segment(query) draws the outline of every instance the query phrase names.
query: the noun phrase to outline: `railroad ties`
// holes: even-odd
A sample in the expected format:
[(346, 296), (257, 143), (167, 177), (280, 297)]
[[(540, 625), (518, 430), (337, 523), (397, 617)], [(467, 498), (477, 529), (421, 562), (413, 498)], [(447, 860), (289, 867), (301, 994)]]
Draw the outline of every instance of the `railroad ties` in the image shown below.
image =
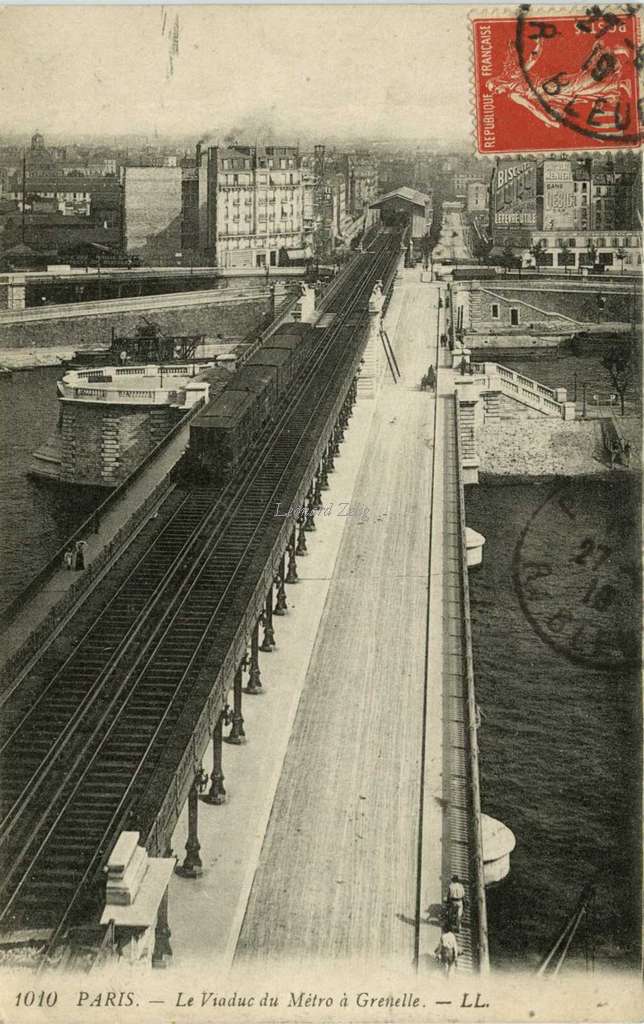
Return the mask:
[[(285, 581), (294, 576), (297, 541), (293, 524), (275, 517), (275, 506), (309, 494), (304, 527), (310, 527), (346, 421), (347, 404), (355, 398), (354, 380), (362, 351), (359, 330), (375, 280), (391, 280), (399, 255), (398, 237), (384, 234), (373, 250), (355, 260), (334, 303), (336, 317), (323, 329), (306, 372), (253, 448), (242, 472), (222, 488), (172, 489), (170, 504), (162, 507), (151, 540), (131, 554), (125, 570), (118, 564), (103, 583), (103, 600), (80, 608), (55, 642), (44, 646), (39, 661), (31, 670), (29, 707), (18, 690), (5, 704), (0, 739), (0, 769), (4, 781), (0, 802), (0, 928), (5, 935), (22, 926), (47, 930), (49, 949), (63, 942), (70, 925), (97, 924), (105, 900), (103, 868), (121, 831), (138, 830), (150, 853), (166, 855), (173, 827), (185, 801), (208, 783), (198, 774), (206, 739), (215, 743), (216, 765), (209, 792), (213, 803), (224, 797), (221, 745), (227, 691), (236, 688), (230, 741), (244, 740), (239, 672), (247, 644), (239, 636), (260, 582), (263, 589), (253, 612), (252, 649), (258, 648), (257, 626), (263, 611), (264, 643), (270, 647), (266, 601), (277, 616), (286, 610)], [(206, 716), (207, 732), (195, 732)]]

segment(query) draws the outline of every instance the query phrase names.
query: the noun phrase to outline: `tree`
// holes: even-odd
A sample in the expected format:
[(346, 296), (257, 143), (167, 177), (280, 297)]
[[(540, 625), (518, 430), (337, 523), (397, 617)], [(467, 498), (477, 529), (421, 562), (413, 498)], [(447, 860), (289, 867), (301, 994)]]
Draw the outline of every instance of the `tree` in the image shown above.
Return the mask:
[(571, 252), (570, 246), (567, 242), (563, 241), (561, 245), (561, 250), (562, 260), (564, 268), (564, 271), (567, 275), (568, 271), (568, 267), (571, 262), (571, 255), (574, 263), (574, 256)]
[(616, 250), (615, 257), (620, 261), (621, 265), (621, 272), (623, 275), (624, 269), (624, 262), (628, 254), (624, 247), (620, 247)]
[(510, 269), (515, 266), (516, 258), (514, 246), (510, 240), (507, 240), (504, 246), (502, 254), (503, 263), (506, 273)]
[(588, 266), (591, 268), (595, 266), (597, 259), (598, 251), (591, 238), (587, 245)]
[(426, 233), (421, 239), (420, 246), (424, 267), (427, 268), (429, 261), (429, 257), (433, 247), (433, 243), (430, 234)]
[(473, 253), (475, 258), (481, 262), (488, 262), (493, 242), (478, 234), (475, 238), (473, 245)]
[(612, 385), (620, 398), (622, 417), (624, 413), (624, 404), (625, 394), (634, 379), (634, 349), (632, 343), (627, 346), (614, 346), (602, 358), (602, 365), (609, 375)]
[(534, 257), (536, 268), (538, 272), (545, 253), (545, 245), (542, 239), (538, 241), (534, 243), (530, 249), (530, 254)]

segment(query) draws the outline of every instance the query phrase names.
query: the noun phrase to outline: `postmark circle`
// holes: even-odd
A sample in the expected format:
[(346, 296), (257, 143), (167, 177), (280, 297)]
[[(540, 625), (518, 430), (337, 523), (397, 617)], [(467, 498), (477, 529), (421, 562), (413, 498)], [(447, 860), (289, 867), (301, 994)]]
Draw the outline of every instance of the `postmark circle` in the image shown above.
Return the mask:
[(637, 545), (638, 527), (636, 508), (614, 500), (615, 489), (608, 486), (595, 492), (599, 506), (585, 502), (579, 490), (567, 482), (555, 486), (529, 519), (515, 548), (512, 567), (514, 587), (522, 610), (531, 627), (544, 642), (574, 663), (597, 669), (629, 669), (640, 664), (640, 643), (638, 613), (640, 606), (640, 581)]
[[(644, 52), (638, 44), (636, 15), (627, 7), (623, 13), (592, 8), (583, 16), (531, 15), (527, 4), (517, 13), (515, 42), (520, 70), (534, 102), (540, 107), (545, 118), (581, 136), (609, 147), (638, 146), (644, 138), (644, 130), (639, 128), (637, 73), (644, 63)], [(584, 28), (574, 57), (558, 25), (564, 22), (579, 31), (578, 25)], [(609, 35), (629, 26), (630, 32), (622, 39), (608, 40)], [(552, 59), (559, 45), (558, 63)], [(601, 128), (602, 120), (606, 122), (606, 128)]]

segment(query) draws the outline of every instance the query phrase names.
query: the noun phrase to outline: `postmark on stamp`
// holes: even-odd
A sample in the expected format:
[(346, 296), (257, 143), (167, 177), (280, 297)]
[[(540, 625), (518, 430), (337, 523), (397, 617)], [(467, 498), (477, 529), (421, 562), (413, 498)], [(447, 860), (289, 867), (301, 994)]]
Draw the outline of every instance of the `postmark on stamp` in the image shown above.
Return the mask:
[(514, 588), (526, 619), (545, 643), (573, 662), (591, 668), (629, 668), (639, 664), (639, 623), (640, 581), (636, 539), (638, 535), (635, 504), (618, 501), (610, 489), (598, 492), (599, 509), (583, 501), (573, 486), (559, 483), (526, 524), (515, 550), (513, 560)]
[(473, 18), (473, 34), (477, 149), (480, 154), (491, 154), (633, 148), (641, 145), (644, 109), (640, 96), (639, 76), (644, 64), (644, 47), (640, 45), (638, 15), (635, 7), (593, 8), (567, 15), (531, 13), (530, 6), (523, 6), (511, 17)]

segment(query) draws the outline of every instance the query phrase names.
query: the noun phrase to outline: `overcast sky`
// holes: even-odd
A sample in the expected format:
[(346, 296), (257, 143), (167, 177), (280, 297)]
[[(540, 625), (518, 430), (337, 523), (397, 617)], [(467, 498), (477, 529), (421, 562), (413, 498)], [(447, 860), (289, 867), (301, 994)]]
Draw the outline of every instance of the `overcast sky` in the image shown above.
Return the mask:
[[(137, 132), (222, 137), (231, 132), (249, 141), (270, 129), (286, 141), (335, 136), (451, 143), (467, 142), (469, 130), (469, 36), (465, 9), (456, 7), (117, 7), (3, 7), (0, 12), (0, 132), (29, 132), (37, 128), (52, 138)], [(175, 16), (178, 20), (178, 51), (170, 71), (169, 57)]]

